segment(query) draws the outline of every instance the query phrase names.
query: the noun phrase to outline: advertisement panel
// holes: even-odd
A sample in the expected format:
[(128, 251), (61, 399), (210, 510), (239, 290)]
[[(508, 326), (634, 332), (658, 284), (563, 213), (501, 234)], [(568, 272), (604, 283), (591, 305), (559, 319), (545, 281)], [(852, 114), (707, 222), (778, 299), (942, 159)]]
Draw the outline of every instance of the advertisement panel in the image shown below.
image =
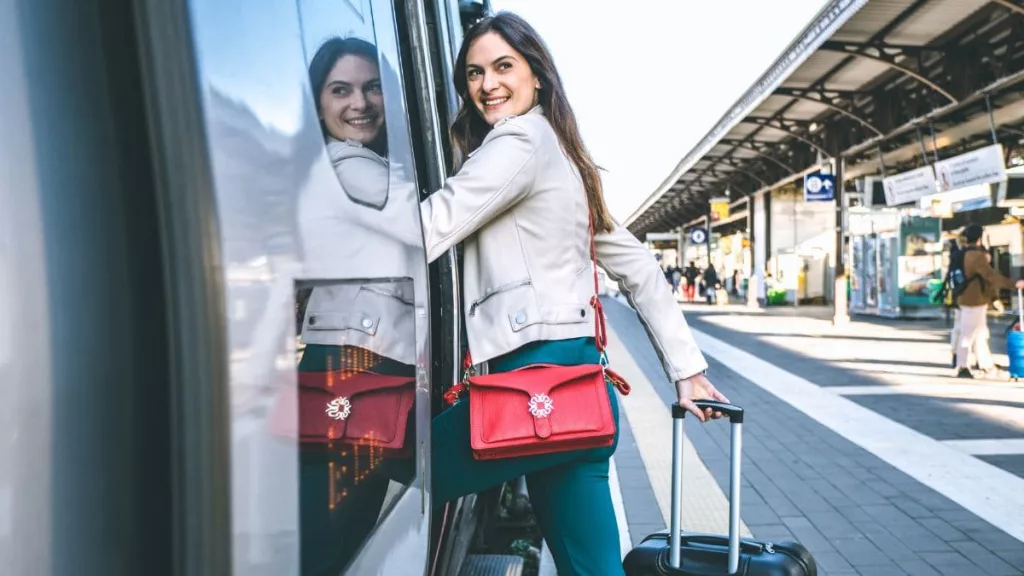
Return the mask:
[(911, 217), (903, 220), (900, 229), (900, 248), (898, 282), (900, 290), (900, 307), (927, 307), (936, 306), (932, 300), (932, 294), (940, 288), (942, 276), (941, 263), (941, 225), (939, 219)]
[(950, 218), (954, 214), (987, 208), (993, 206), (993, 192), (991, 184), (980, 184), (922, 197), (919, 201), (919, 207), (925, 216), (940, 218)]

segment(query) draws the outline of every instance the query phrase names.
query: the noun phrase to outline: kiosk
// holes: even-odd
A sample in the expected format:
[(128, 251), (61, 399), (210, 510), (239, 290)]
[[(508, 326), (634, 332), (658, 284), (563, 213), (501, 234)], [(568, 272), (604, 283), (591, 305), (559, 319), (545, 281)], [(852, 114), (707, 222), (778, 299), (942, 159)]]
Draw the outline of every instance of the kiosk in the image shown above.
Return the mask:
[(852, 264), (850, 276), (850, 313), (891, 317), (940, 317), (943, 313), (941, 303), (933, 302), (933, 297), (942, 286), (942, 273), (941, 219), (905, 215), (892, 209), (871, 210), (851, 208), (849, 214), (849, 260)]

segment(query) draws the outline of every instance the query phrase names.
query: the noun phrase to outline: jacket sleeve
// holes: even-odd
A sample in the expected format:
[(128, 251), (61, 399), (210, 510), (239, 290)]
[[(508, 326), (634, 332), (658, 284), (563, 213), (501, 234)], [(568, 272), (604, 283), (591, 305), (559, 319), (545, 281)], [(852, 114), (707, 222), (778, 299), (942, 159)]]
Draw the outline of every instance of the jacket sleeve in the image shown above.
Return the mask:
[(459, 243), (494, 217), (523, 199), (532, 188), (537, 170), (536, 141), (524, 127), (516, 122), (506, 122), (494, 128), (485, 141), (466, 161), (458, 173), (447, 179), (443, 187), (420, 203), (428, 262), (432, 262), (454, 245)]
[[(1001, 289), (1010, 290), (1015, 289), (1015, 281), (1004, 276), (994, 269), (988, 262), (983, 252), (976, 252), (969, 253), (970, 262), (965, 262), (965, 271), (967, 278), (977, 275), (989, 286)], [(966, 265), (970, 263), (970, 268)]]
[[(414, 183), (403, 181), (392, 182), (390, 176), (394, 166), (390, 167), (366, 149), (349, 146), (332, 155), (332, 165), (347, 198), (359, 205), (336, 216), (348, 225), (356, 225), (366, 230), (371, 230), (396, 240), (408, 246), (420, 247), (423, 240), (420, 230), (397, 224), (394, 214), (400, 215), (404, 220), (419, 200), (419, 193)], [(391, 211), (389, 216), (382, 212), (385, 205), (391, 205), (399, 203), (403, 209)]]
[(707, 363), (693, 338), (691, 331), (653, 255), (625, 228), (617, 223), (613, 232), (596, 234), (595, 239), (598, 263), (619, 285), (620, 289), (637, 313), (657, 353), (670, 380), (674, 382), (694, 375), (706, 369)]

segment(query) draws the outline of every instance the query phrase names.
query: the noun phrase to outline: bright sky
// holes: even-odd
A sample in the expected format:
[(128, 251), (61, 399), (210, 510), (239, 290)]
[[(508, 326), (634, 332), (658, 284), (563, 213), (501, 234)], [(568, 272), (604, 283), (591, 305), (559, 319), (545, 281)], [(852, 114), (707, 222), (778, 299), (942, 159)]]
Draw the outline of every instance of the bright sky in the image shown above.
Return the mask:
[(680, 161), (773, 62), (824, 5), (826, 0), (717, 0), (706, 2), (676, 0), (612, 2), (585, 0), (492, 0), (493, 9), (514, 11), (532, 24), (544, 38), (553, 54), (581, 126), (583, 136), (597, 163), (607, 170), (604, 176), (607, 200), (616, 218), (624, 220), (650, 195)]

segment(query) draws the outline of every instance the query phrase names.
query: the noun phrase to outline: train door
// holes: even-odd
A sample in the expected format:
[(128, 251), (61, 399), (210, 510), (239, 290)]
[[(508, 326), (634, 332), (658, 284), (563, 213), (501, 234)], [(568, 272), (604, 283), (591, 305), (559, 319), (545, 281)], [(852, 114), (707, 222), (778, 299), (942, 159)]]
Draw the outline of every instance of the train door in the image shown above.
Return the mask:
[[(458, 103), (446, 89), (452, 48), (458, 41), (457, 13), (469, 3), (374, 0), (221, 1), (121, 0), (96, 9), (67, 0), (0, 5), (0, 128), (0, 453), (0, 562), (19, 574), (298, 574), (304, 565), (361, 574), (417, 574), (428, 568), (431, 375), (456, 378), (459, 337), (456, 257), (435, 266), (430, 292), (417, 207), (421, 190), (434, 189), (447, 171), (443, 116)], [(431, 310), (443, 330), (431, 340)]]
[(258, 10), (248, 1), (192, 0), (188, 5), (219, 228), (230, 358), (229, 374), (232, 545), (234, 573), (248, 574), (316, 573), (411, 574), (424, 572), (429, 546), (430, 353), (427, 273), (418, 208), (420, 194), (398, 38), (395, 8), (390, 0), (303, 0), (260, 4)]

